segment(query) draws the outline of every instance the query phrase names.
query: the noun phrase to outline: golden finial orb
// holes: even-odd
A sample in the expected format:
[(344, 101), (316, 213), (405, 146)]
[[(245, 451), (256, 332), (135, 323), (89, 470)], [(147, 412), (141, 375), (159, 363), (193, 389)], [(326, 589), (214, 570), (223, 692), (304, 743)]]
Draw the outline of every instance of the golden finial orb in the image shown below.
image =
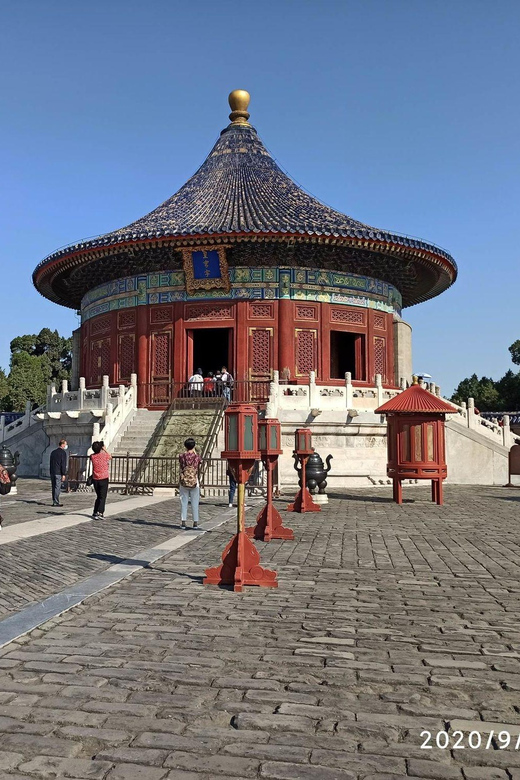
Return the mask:
[(229, 96), (228, 99), (231, 110), (229, 117), (233, 124), (237, 124), (248, 125), (248, 120), (250, 115), (247, 110), (250, 100), (250, 95), (246, 90), (238, 89), (232, 91)]

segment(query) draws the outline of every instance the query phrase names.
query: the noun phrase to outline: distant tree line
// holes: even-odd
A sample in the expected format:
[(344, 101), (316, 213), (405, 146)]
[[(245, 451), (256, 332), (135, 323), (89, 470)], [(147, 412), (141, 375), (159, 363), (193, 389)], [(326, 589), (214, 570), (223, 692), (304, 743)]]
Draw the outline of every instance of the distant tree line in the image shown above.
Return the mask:
[(26, 401), (30, 401), (33, 408), (45, 403), (47, 385), (54, 383), (59, 384), (64, 379), (69, 379), (72, 365), (72, 338), (61, 337), (57, 330), (53, 331), (45, 327), (37, 334), (19, 336), (13, 339), (10, 344), (11, 355), (9, 373), (0, 368), (0, 411), (24, 411)]
[[(480, 378), (475, 374), (461, 381), (450, 399), (459, 404), (471, 397), (475, 399), (475, 404), (479, 411), (520, 411), (520, 371), (516, 372), (509, 370), (497, 381), (485, 376)], [(514, 342), (509, 348), (512, 361), (515, 365), (520, 365), (520, 339)]]

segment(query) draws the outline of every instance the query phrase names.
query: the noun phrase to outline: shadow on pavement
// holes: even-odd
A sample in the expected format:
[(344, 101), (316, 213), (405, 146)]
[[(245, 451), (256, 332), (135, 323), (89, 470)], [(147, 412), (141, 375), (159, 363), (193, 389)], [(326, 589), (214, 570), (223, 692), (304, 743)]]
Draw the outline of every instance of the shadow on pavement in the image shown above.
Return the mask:
[(138, 566), (145, 568), (150, 566), (150, 562), (142, 560), (129, 558), (128, 556), (121, 556), (110, 554), (92, 553), (88, 553), (86, 557), (106, 562), (113, 565), (116, 564), (126, 563), (127, 565)]

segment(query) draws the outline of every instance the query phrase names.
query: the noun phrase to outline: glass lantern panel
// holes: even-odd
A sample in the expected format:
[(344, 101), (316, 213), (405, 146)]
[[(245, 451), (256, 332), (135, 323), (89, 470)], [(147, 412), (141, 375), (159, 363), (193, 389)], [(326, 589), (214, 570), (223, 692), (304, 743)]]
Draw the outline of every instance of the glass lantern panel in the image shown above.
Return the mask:
[(299, 434), (298, 439), (299, 439), (298, 446), (298, 450), (302, 451), (306, 451), (307, 448), (306, 443), (306, 435), (304, 434)]
[(432, 463), (435, 459), (434, 454), (434, 428), (433, 424), (428, 424), (426, 427), (426, 460)]
[(273, 449), (279, 449), (278, 440), (278, 431), (277, 426), (273, 425), (271, 426), (270, 427), (270, 448)]
[(250, 415), (246, 415), (244, 421), (244, 451), (253, 451), (253, 417)]
[(238, 450), (238, 424), (237, 415), (234, 414), (229, 416), (228, 421), (228, 449), (231, 451)]
[(401, 438), (401, 456), (403, 462), (410, 462), (411, 459), (410, 454), (410, 424), (405, 424), (402, 429)]
[(267, 448), (267, 426), (263, 425), (259, 427), (259, 449), (265, 451)]
[(422, 442), (422, 424), (418, 424), (414, 426), (414, 451), (415, 461), (423, 461)]
[(388, 445), (388, 457), (391, 462), (395, 461), (395, 430), (392, 424), (390, 422), (387, 429)]

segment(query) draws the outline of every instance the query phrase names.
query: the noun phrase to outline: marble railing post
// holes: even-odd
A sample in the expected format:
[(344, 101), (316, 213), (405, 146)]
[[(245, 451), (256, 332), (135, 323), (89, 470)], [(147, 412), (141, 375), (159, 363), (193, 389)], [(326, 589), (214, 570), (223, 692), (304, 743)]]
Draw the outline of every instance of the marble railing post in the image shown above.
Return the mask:
[(104, 374), (102, 378), (101, 397), (101, 408), (106, 409), (108, 404), (109, 396), (109, 376)]
[(278, 417), (279, 401), (279, 394), (280, 390), (279, 381), (279, 371), (274, 369), (272, 381), (270, 382), (269, 393), (269, 399), (266, 408), (266, 417)]
[(467, 403), (467, 424), (468, 428), (476, 428), (475, 409), (474, 399), (470, 397)]
[(381, 374), (375, 374), (375, 382), (377, 397), (377, 403), (380, 407), (383, 403), (383, 395), (382, 378)]
[(78, 404), (79, 410), (83, 410), (84, 406), (84, 398), (86, 386), (86, 381), (84, 377), (79, 377)]
[(320, 399), (319, 400), (318, 392), (316, 384), (316, 371), (309, 371), (309, 408), (318, 408)]
[(511, 443), (511, 439), (510, 418), (506, 413), (503, 417), (503, 425), (502, 429), (503, 443), (505, 447), (510, 447)]
[(345, 375), (346, 400), (346, 405), (347, 409), (351, 409), (353, 405), (353, 390), (351, 372), (346, 372)]
[(93, 422), (92, 442), (97, 441), (99, 440), (100, 432), (100, 424), (99, 422), (95, 422), (94, 424)]

